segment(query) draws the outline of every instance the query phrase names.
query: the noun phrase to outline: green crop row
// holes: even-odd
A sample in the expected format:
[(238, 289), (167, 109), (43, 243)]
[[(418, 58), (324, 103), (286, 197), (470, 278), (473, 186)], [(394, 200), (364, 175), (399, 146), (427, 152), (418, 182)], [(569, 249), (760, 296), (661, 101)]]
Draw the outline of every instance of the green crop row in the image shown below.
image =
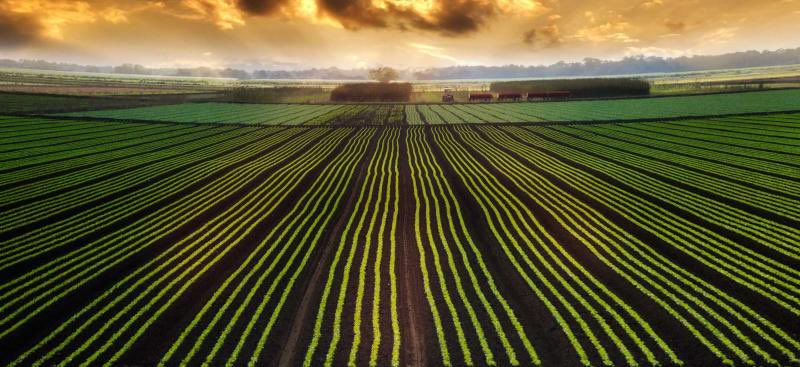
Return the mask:
[[(564, 158), (586, 165), (586, 160), (575, 161), (570, 155), (560, 159), (550, 156), (546, 152), (562, 153), (541, 139), (533, 140), (533, 136), (509, 127), (507, 133), (492, 132), (488, 134), (498, 146), (505, 147), (516, 154), (555, 175), (563, 181), (613, 209), (643, 228), (650, 230), (663, 241), (677, 247), (682, 247), (686, 254), (691, 256), (713, 238), (704, 237), (695, 242), (691, 235), (701, 236), (704, 231), (699, 228), (692, 230), (689, 222), (671, 216), (662, 210), (657, 214), (638, 213), (627, 209), (641, 211), (648, 208), (657, 209), (636, 198), (635, 194), (620, 190), (608, 182), (603, 182), (564, 163)], [(671, 297), (680, 296), (694, 297), (680, 304), (687, 308), (693, 303), (700, 308), (694, 311), (686, 309), (689, 314), (715, 334), (719, 341), (745, 363), (752, 363), (751, 358), (743, 349), (747, 349), (763, 358), (764, 362), (775, 363), (774, 356), (764, 351), (760, 344), (748, 338), (741, 338), (741, 331), (727, 320), (739, 320), (750, 330), (755, 331), (763, 341), (792, 360), (796, 359), (794, 347), (786, 348), (784, 344), (797, 345), (797, 341), (793, 339), (776, 325), (767, 321), (742, 303), (690, 273), (677, 264), (666, 263), (662, 268), (670, 271), (654, 270), (652, 274), (657, 275), (666, 281), (667, 277), (679, 277), (684, 284), (671, 286), (674, 290)], [(645, 258), (650, 266), (669, 260), (646, 244), (640, 242), (636, 246), (651, 253), (641, 252), (629, 259), (633, 260)], [(595, 236), (607, 237), (615, 231), (625, 236), (625, 231), (609, 222), (597, 213), (590, 214), (592, 209), (583, 204), (584, 215), (606, 221), (605, 228), (601, 227)], [(721, 350), (703, 335), (696, 334), (698, 339), (723, 359), (727, 358)], [(561, 206), (567, 205), (573, 196), (566, 192), (554, 198), (550, 205)], [(619, 237), (617, 241), (626, 245), (615, 251), (629, 248), (635, 244), (630, 237)], [(536, 186), (537, 190), (530, 193), (540, 195), (546, 191), (546, 181), (539, 181)], [(740, 341), (731, 340), (719, 329), (720, 325), (739, 337)], [(729, 316), (717, 314), (709, 305), (722, 306)], [(679, 316), (679, 310), (668, 311), (685, 324), (691, 322), (684, 316)], [(734, 270), (747, 265), (739, 260), (726, 260), (737, 265), (730, 267)], [(733, 245), (739, 249), (727, 251), (741, 256), (749, 250)], [(771, 295), (764, 295), (772, 298), (777, 303), (793, 309), (789, 304)], [(585, 223), (575, 228), (584, 231), (591, 228), (591, 224)], [(779, 267), (771, 271), (796, 272), (792, 269)], [(796, 293), (797, 283), (787, 286), (790, 293)], [(733, 272), (719, 270), (735, 280)], [(635, 278), (632, 274), (621, 273), (633, 282)], [(639, 289), (662, 289), (654, 285)], [(587, 237), (587, 244), (600, 240)], [(725, 244), (717, 242), (715, 246), (725, 249)], [(706, 298), (712, 303), (703, 305), (702, 298)], [(713, 323), (700, 315), (712, 316)], [(674, 235), (681, 235), (681, 242), (676, 241)], [(748, 271), (742, 271), (742, 275), (753, 275)], [(796, 279), (797, 274), (783, 276)], [(656, 222), (645, 218), (660, 218)], [(762, 282), (756, 289), (765, 288)], [(642, 182), (644, 187), (653, 184)], [(658, 295), (650, 296), (659, 301)], [(660, 226), (666, 227), (662, 229), (655, 229)], [(719, 326), (712, 326), (719, 321)], [(699, 330), (697, 325), (693, 330)]]
[[(128, 285), (119, 288), (115, 287), (81, 312), (92, 312), (95, 317), (77, 328), (64, 329), (50, 335), (65, 344), (71, 341), (86, 340), (85, 344), (98, 340), (93, 338), (74, 339), (86, 328), (106, 312), (113, 309), (113, 303), (102, 303), (104, 297), (115, 303), (126, 301), (125, 295), (117, 295), (116, 290), (124, 290), (130, 294), (137, 294), (142, 301), (148, 293), (138, 287), (148, 287), (153, 290), (171, 277), (158, 277), (167, 268), (171, 272), (186, 271), (204, 264), (197, 256), (221, 255), (208, 249), (212, 248), (227, 251), (232, 247), (224, 245), (226, 236), (236, 232), (220, 231), (224, 228), (231, 229), (235, 225), (240, 227), (253, 224), (246, 221), (235, 222), (240, 217), (224, 215), (233, 212), (257, 214), (258, 200), (277, 205), (281, 197), (288, 195), (287, 184), (298, 185), (297, 177), (304, 174), (310, 165), (316, 165), (345, 136), (344, 132), (336, 134), (315, 149), (305, 153), (282, 168), (270, 179), (260, 183), (257, 189), (247, 193), (247, 197), (217, 216), (216, 220), (210, 221), (197, 229), (199, 235), (186, 237), (183, 244), (177, 244), (168, 251), (163, 252), (149, 263), (133, 272), (119, 283)], [(157, 232), (169, 229), (153, 227), (154, 221), (170, 223), (185, 222), (235, 193), (229, 189), (254, 179), (262, 172), (302, 150), (309, 145), (298, 138), (296, 143), (284, 144), (278, 151), (248, 163), (233, 171), (229, 172), (201, 189), (194, 194), (206, 198), (200, 206), (190, 195), (138, 220), (133, 226), (151, 228), (149, 236), (129, 238), (121, 237), (115, 240), (116, 236), (124, 233), (112, 234), (100, 241), (98, 246), (90, 246), (88, 252), (79, 250), (64, 256), (57, 267), (41, 267), (39, 272), (33, 271), (31, 275), (39, 274), (55, 281), (68, 276), (80, 276), (81, 282), (85, 282), (103, 269), (109, 269), (123, 257), (133, 255), (129, 250), (140, 251), (159, 237)], [(96, 254), (88, 267), (77, 274), (73, 272), (57, 273), (59, 267), (73, 265), (78, 261), (86, 261), (91, 254)], [(96, 257), (109, 252), (116, 255), (98, 261)], [(57, 336), (64, 331), (73, 333), (71, 337)], [(52, 293), (63, 289), (57, 286), (45, 292)], [(105, 305), (104, 311), (93, 308)], [(91, 276), (86, 277), (86, 271), (93, 271)], [(35, 307), (37, 302), (30, 302), (30, 307)], [(77, 313), (75, 320), (83, 321)], [(150, 278), (159, 281), (147, 283)], [(16, 282), (10, 285), (25, 286)], [(120, 246), (130, 249), (125, 252)], [(105, 321), (109, 328), (113, 324)], [(59, 274), (54, 277), (45, 274)], [(60, 346), (53, 351), (62, 350)], [(41, 343), (38, 348), (47, 345)], [(176, 214), (180, 217), (170, 218)], [(144, 277), (136, 277), (141, 273)], [(181, 283), (185, 286), (191, 283)], [(145, 309), (139, 308), (140, 313)], [(130, 293), (139, 289), (137, 293)]]
[[(439, 311), (429, 283), (432, 276), (438, 279), (443, 298), (451, 299), (444, 281), (447, 277), (454, 277), (458, 302), (466, 307), (467, 325), (472, 325), (478, 337), (480, 354), (488, 365), (496, 365), (494, 354), (489, 345), (489, 335), (493, 336), (503, 348), (506, 357), (511, 365), (521, 364), (517, 352), (511, 344), (501, 319), (510, 324), (523, 346), (527, 359), (536, 366), (540, 363), (538, 356), (516, 315), (519, 311), (515, 312), (498, 289), (478, 247), (468, 231), (462, 211), (445, 177), (421, 131), (417, 129), (409, 129), (407, 141), (415, 204), (414, 227), (418, 249), (421, 257), (421, 271), (424, 277), (426, 294), (432, 314), (439, 315)], [(452, 364), (446, 341), (447, 334), (443, 329), (442, 320), (437, 317), (435, 323), (444, 365)], [(472, 352), (461, 331), (456, 333), (465, 363), (472, 364)], [(460, 330), (459, 317), (450, 300), (447, 309), (456, 330)], [(478, 317), (478, 311), (487, 315), (491, 334), (487, 335)], [(430, 276), (424, 255), (429, 251), (432, 255), (435, 272)], [(460, 270), (457, 264), (462, 264), (469, 281), (466, 286), (459, 275)], [(469, 300), (474, 297), (481, 301), (477, 312)], [(503, 312), (499, 317), (492, 303), (500, 304)], [(440, 251), (445, 254), (447, 267), (442, 267)], [(485, 284), (478, 280), (479, 276), (485, 280)], [(475, 259), (474, 263), (469, 259), (472, 255)], [(448, 234), (452, 240), (452, 245), (448, 239)]]
[(416, 106), (410, 105), (406, 105), (404, 108), (406, 119), (408, 125), (423, 125), (426, 123), (422, 119), (421, 115)]
[[(315, 317), (313, 334), (305, 353), (304, 365), (317, 365), (316, 360), (324, 355), (323, 365), (332, 365), (334, 356), (340, 345), (342, 333), (352, 329), (353, 340), (347, 358), (349, 364), (356, 363), (361, 344), (361, 330), (369, 327), (373, 337), (369, 347), (369, 365), (376, 365), (381, 342), (381, 293), (382, 264), (388, 219), (391, 213), (390, 233), (396, 231), (398, 183), (396, 174), (398, 157), (399, 129), (389, 129), (382, 134), (376, 145), (376, 152), (371, 158), (355, 205), (339, 238), (338, 245), (329, 265), (323, 290)], [(391, 365), (399, 365), (400, 333), (396, 304), (397, 292), (396, 276), (391, 265), (387, 268), (390, 285), (390, 327), (392, 336)], [(351, 328), (343, 325), (346, 297), (355, 287), (355, 300), (351, 299), (349, 304), (353, 317)], [(367, 295), (367, 274), (373, 274), (372, 304), (368, 312), (364, 312), (364, 302)], [(323, 326), (332, 331), (327, 350), (318, 357), (314, 357), (324, 336), (322, 332)], [(390, 237), (389, 262), (395, 264), (396, 242)], [(329, 304), (333, 307), (333, 319), (324, 326)], [(371, 322), (368, 327), (362, 321), (363, 313), (368, 313)], [(334, 284), (336, 276), (340, 271), (343, 276)], [(357, 279), (354, 285), (349, 284), (351, 276)], [(361, 259), (358, 263), (357, 250), (361, 250)], [(373, 254), (370, 248), (376, 247)]]
[[(333, 208), (341, 198), (346, 184), (355, 166), (354, 161), (363, 154), (372, 131), (364, 130), (357, 134), (316, 179), (312, 185), (283, 218), (266, 236), (244, 261), (224, 282), (200, 311), (162, 359), (165, 364), (174, 360), (190, 364), (198, 357), (200, 362), (233, 364), (241, 357), (242, 347), (248, 338), (258, 337), (257, 347), (244, 359), (250, 363), (259, 360), (264, 341), (270, 334), (271, 326), (283, 310), (282, 306), (293, 289), (292, 284), (303, 270), (319, 239), (327, 221), (331, 219)], [(228, 337), (236, 339), (235, 349), (226, 356), (217, 356)], [(263, 312), (269, 312), (269, 320), (266, 328), (254, 330), (254, 326)], [(183, 343), (192, 343), (191, 349), (180, 357), (177, 353)], [(230, 329), (238, 323), (246, 328), (244, 333), (231, 334)], [(201, 334), (193, 340), (185, 338), (197, 328), (202, 328)], [(257, 305), (255, 312), (244, 314), (244, 308), (250, 304)], [(208, 352), (203, 356), (196, 356), (202, 347)], [(276, 292), (280, 292), (280, 298), (272, 299)], [(317, 215), (313, 214), (319, 210), (323, 211)]]
[[(588, 125), (520, 126), (483, 124), (527, 117), (523, 103), (442, 105), (330, 105), (323, 109), (295, 109), (287, 104), (267, 113), (283, 125), (302, 123), (316, 127), (112, 122), (0, 116), (0, 351), (0, 362), (10, 366), (91, 365), (299, 365), (310, 366), (491, 365), (675, 366), (684, 365), (779, 366), (800, 364), (800, 267), (800, 113)], [(235, 121), (221, 106), (213, 115)], [(255, 107), (240, 118), (258, 121)]]
[[(205, 180), (229, 166), (247, 159), (252, 159), (255, 155), (268, 150), (276, 144), (296, 136), (300, 131), (266, 129), (262, 131), (241, 131), (242, 135), (231, 140), (209, 145), (191, 154), (178, 154), (172, 159), (115, 177), (110, 180), (82, 187), (76, 190), (8, 210), (3, 222), (4, 227), (15, 228), (64, 212), (81, 208), (88, 199), (98, 200), (108, 196), (113, 199), (94, 207), (92, 211), (72, 216), (65, 220), (51, 222), (16, 238), (13, 247), (0, 246), (0, 252), (4, 257), (0, 264), (1, 268), (55, 249), (63, 245), (65, 231), (76, 237), (86, 234), (161, 201), (172, 194), (184, 190), (199, 181)], [(170, 173), (167, 177), (139, 190), (131, 190), (134, 186), (149, 182), (165, 173)], [(301, 137), (294, 138), (300, 143), (319, 134), (309, 134), (309, 138)]]

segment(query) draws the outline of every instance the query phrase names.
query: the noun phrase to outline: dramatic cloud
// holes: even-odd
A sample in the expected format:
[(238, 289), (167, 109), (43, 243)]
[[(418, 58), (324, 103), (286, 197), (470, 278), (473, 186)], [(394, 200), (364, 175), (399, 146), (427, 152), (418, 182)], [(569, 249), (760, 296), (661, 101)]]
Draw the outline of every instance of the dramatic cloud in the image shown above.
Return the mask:
[(165, 13), (182, 19), (212, 22), (224, 31), (245, 25), (250, 17), (262, 18), (269, 17), (304, 20), (317, 23), (326, 22), (352, 30), (368, 28), (388, 28), (406, 31), (417, 30), (455, 36), (475, 32), (498, 15), (525, 16), (543, 11), (544, 7), (536, 0), (424, 0), (420, 1), (400, 0), (220, 0), (124, 1), (96, 0), (75, 1), (67, 0), (0, 0), (0, 11), (8, 17), (19, 14), (35, 14), (38, 22), (51, 32), (50, 36), (60, 37), (62, 27), (72, 24), (91, 23), (102, 20), (114, 23), (128, 22), (130, 14), (156, 8)]
[(11, 30), (22, 31), (18, 28), (24, 23), (36, 32), (35, 39), (42, 37), (57, 39), (63, 39), (63, 27), (73, 24), (90, 23), (96, 21), (97, 15), (90, 11), (91, 5), (85, 1), (37, 0), (28, 1), (16, 0), (0, 0), (0, 12), (7, 20), (3, 23), (12, 24)]
[(799, 46), (795, 36), (800, 30), (800, 1), (716, 0), (382, 0), (0, 0), (0, 49), (5, 57), (56, 57), (67, 54), (80, 55), (70, 59), (92, 61), (103, 55), (110, 62), (136, 61), (153, 65), (185, 60), (187, 64), (234, 64), (242, 60), (268, 58), (299, 64), (350, 66), (374, 64), (420, 66), (468, 63), (544, 63), (588, 57), (621, 57), (637, 53), (649, 55), (674, 55), (680, 50), (692, 50), (686, 54), (727, 52), (750, 48), (762, 49)]
[(289, 2), (286, 0), (238, 0), (237, 3), (238, 7), (243, 11), (247, 13), (259, 15), (266, 15), (271, 14), (278, 10), (281, 7), (287, 4)]
[(6, 48), (11, 47), (15, 47), (36, 42), (39, 38), (43, 28), (35, 17), (28, 15), (15, 15), (8, 13), (0, 13), (0, 47)]
[(543, 48), (559, 46), (563, 41), (560, 30), (558, 26), (554, 24), (552, 24), (539, 28), (532, 28), (523, 34), (523, 42), (534, 47), (545, 47)]
[(244, 25), (245, 23), (243, 16), (236, 5), (227, 0), (182, 0), (180, 9), (167, 8), (167, 11), (177, 17), (192, 20), (212, 20), (220, 29), (227, 30), (233, 29), (235, 26)]
[[(415, 30), (430, 31), (452, 36), (470, 33), (476, 31), (495, 15), (509, 11), (530, 11), (539, 4), (528, 1), (520, 2), (517, 7), (511, 0), (431, 0), (427, 1), (385, 0), (380, 1), (368, 0), (317, 0), (311, 7), (317, 9), (316, 18), (330, 18), (346, 29), (355, 30), (366, 28), (390, 28), (402, 30)], [(238, 0), (236, 4), (241, 11), (249, 15), (260, 16), (283, 14), (293, 15), (299, 13), (293, 10), (304, 3), (294, 0)]]
[(104, 21), (115, 24), (127, 22), (129, 14), (153, 8), (160, 8), (165, 6), (162, 2), (142, 1), (134, 3), (125, 3), (118, 7), (109, 2), (100, 1), (93, 3), (86, 1), (58, 0), (0, 0), (0, 46), (9, 47), (15, 47), (44, 41), (64, 39), (64, 29), (76, 25), (90, 24), (100, 21)]

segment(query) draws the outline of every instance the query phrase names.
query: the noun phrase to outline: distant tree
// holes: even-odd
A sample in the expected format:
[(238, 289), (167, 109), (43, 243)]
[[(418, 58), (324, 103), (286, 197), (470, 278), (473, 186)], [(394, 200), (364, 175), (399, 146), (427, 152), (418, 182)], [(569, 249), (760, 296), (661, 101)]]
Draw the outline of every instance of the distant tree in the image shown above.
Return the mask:
[(383, 83), (387, 83), (391, 81), (399, 78), (399, 73), (394, 69), (390, 67), (381, 67), (369, 70), (368, 75), (370, 79), (379, 81)]
[(141, 65), (135, 64), (130, 64), (126, 63), (113, 68), (114, 73), (121, 74), (137, 74), (144, 75), (149, 73), (148, 69)]
[(291, 73), (287, 71), (270, 71), (267, 75), (266, 79), (291, 79), (296, 77)]
[(176, 70), (175, 76), (182, 77), (191, 77), (192, 75), (192, 70), (187, 68), (180, 68)]
[(200, 77), (219, 77), (220, 75), (220, 71), (216, 69), (212, 69), (208, 67), (199, 67), (191, 69), (191, 76)]
[(250, 74), (244, 70), (228, 68), (226, 68), (221, 71), (220, 72), (220, 76), (225, 78), (244, 79), (250, 79)]

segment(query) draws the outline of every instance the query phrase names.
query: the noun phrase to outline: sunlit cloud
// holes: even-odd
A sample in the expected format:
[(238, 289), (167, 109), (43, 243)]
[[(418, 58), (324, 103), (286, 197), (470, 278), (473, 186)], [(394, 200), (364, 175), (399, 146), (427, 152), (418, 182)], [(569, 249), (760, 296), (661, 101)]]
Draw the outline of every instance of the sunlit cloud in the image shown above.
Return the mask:
[(182, 0), (182, 5), (189, 11), (186, 13), (178, 13), (179, 16), (189, 19), (201, 20), (208, 19), (214, 22), (220, 29), (229, 30), (238, 25), (244, 25), (245, 21), (242, 13), (237, 6), (232, 0)]
[(444, 60), (453, 62), (459, 64), (468, 64), (461, 60), (447, 54), (445, 49), (438, 47), (430, 45), (418, 43), (409, 43), (408, 45), (413, 49), (418, 52), (432, 57)]
[(547, 12), (549, 9), (539, 1), (531, 0), (498, 0), (497, 3), (498, 8), (505, 14), (515, 15), (523, 17), (534, 16)]
[(568, 39), (593, 43), (635, 43), (640, 41), (625, 32), (632, 26), (626, 22), (607, 22), (598, 25), (582, 28), (572, 35), (565, 37)]
[(72, 24), (89, 23), (96, 21), (97, 18), (88, 2), (80, 1), (67, 1), (7, 0), (2, 3), (3, 11), (22, 16), (32, 16), (36, 17), (41, 28), (42, 35), (46, 37), (59, 40), (63, 39), (63, 28), (68, 25)]
[[(154, 8), (163, 8), (165, 3), (156, 1), (143, 1), (127, 7), (108, 6), (104, 4), (94, 4), (88, 1), (54, 0), (0, 0), (0, 12), (7, 17), (15, 17), (20, 20), (29, 21), (27, 27), (31, 28), (35, 39), (41, 38), (55, 40), (64, 40), (64, 30), (68, 27), (94, 23), (98, 21), (105, 21), (116, 24), (128, 22), (130, 14)], [(9, 35), (0, 35), (1, 38)]]
[[(455, 65), (473, 62), (500, 64), (516, 63), (534, 64), (594, 57), (616, 58), (636, 54), (669, 56), (679, 54), (673, 51), (691, 49), (693, 53), (734, 51), (747, 48), (798, 47), (795, 36), (800, 30), (800, 1), (712, 0), (608, 0), (601, 2), (578, 0), (162, 0), (0, 0), (0, 48), (6, 57), (35, 57), (72, 53), (76, 55), (104, 55), (109, 60), (124, 62), (134, 59), (150, 64), (161, 62), (258, 59), (264, 57), (290, 60), (294, 63), (350, 67), (355, 63), (346, 55), (360, 55), (358, 62), (387, 65), (430, 62), (439, 65)], [(406, 61), (403, 52), (418, 56)]]
[(671, 58), (684, 56), (688, 56), (694, 54), (693, 50), (687, 49), (675, 49), (656, 47), (651, 46), (647, 47), (636, 47), (630, 46), (625, 49), (624, 55), (627, 56), (664, 57), (671, 57)]
[(725, 43), (729, 41), (735, 37), (739, 29), (738, 27), (723, 27), (714, 30), (705, 34), (701, 37), (701, 41), (716, 45)]
[(100, 13), (105, 20), (115, 24), (126, 22), (128, 22), (127, 12), (123, 10), (116, 8), (111, 7), (104, 10)]
[(663, 5), (663, 1), (661, 0), (649, 0), (651, 1), (646, 1), (641, 4), (642, 7), (647, 8), (652, 8), (657, 7)]

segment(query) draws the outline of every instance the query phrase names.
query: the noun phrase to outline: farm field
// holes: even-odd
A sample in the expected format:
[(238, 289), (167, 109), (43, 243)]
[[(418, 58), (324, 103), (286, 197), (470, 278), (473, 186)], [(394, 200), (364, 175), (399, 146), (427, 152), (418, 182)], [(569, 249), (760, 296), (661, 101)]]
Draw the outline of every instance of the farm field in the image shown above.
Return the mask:
[(137, 88), (138, 87), (94, 86), (77, 86), (45, 85), (30, 85), (4, 84), (0, 83), (0, 91), (4, 92), (17, 93), (54, 94), (69, 96), (120, 96), (143, 95), (168, 94), (189, 93), (196, 93), (196, 91), (176, 89), (156, 89), (143, 87)]
[(118, 97), (100, 96), (77, 96), (0, 92), (0, 113), (13, 114), (36, 114), (59, 113), (115, 108), (128, 108), (169, 103), (179, 103), (190, 97), (200, 98), (204, 95), (190, 94), (171, 95), (167, 94)]
[[(234, 87), (307, 87), (331, 89), (337, 85), (338, 81), (324, 80), (237, 80), (233, 79), (162, 76), (151, 75), (147, 76), (80, 72), (67, 72), (0, 67), (0, 91), (12, 92), (47, 93), (74, 95), (133, 95), (140, 94), (212, 92)], [(765, 88), (798, 87), (797, 77), (800, 72), (800, 65), (782, 65), (778, 66), (726, 69), (671, 73), (639, 74), (631, 75), (651, 82), (653, 94), (694, 93), (707, 93), (711, 91), (724, 91)], [(456, 101), (467, 101), (469, 91), (482, 91), (487, 89), (493, 80), (489, 79), (477, 80), (421, 80), (413, 81), (412, 101), (418, 103), (436, 103), (440, 101), (443, 89), (455, 89)], [(299, 100), (325, 101), (328, 95), (315, 96), (311, 94)]]
[(194, 123), (276, 125), (351, 125), (355, 126), (468, 124), (591, 121), (611, 121), (673, 118), (768, 112), (797, 111), (800, 107), (800, 90), (777, 90), (769, 91), (693, 96), (608, 100), (552, 102), (543, 103), (525, 102), (516, 103), (403, 105), (259, 104), (200, 103), (67, 113), (60, 116), (101, 118), (125, 120), (164, 121)]
[(149, 76), (79, 72), (74, 72), (0, 67), (0, 79), (10, 85), (38, 87), (75, 87), (79, 88), (92, 87), (104, 87), (125, 89), (129, 88), (144, 89), (151, 91), (148, 93), (157, 93), (161, 90), (172, 90), (195, 91), (212, 90), (229, 85), (232, 81), (227, 79), (157, 76)]
[(327, 115), (334, 110), (341, 109), (342, 106), (330, 105), (294, 105), (272, 104), (238, 104), (216, 103), (203, 103), (201, 104), (185, 104), (102, 111), (94, 111), (66, 114), (66, 116), (88, 116), (93, 117), (114, 118), (151, 121), (163, 121), (193, 123), (212, 123), (223, 124), (228, 123), (278, 125), (283, 124), (294, 125), (312, 122), (315, 118)]
[(797, 110), (798, 90), (695, 97), (695, 103), (681, 103), (679, 97), (593, 102), (444, 105), (259, 105), (204, 103), (73, 113), (68, 118), (0, 116), (0, 364), (10, 366), (91, 365), (459, 366), (510, 365), (559, 366), (799, 366), (800, 357), (800, 113), (633, 122), (539, 126), (534, 122), (626, 119)]
[(87, 98), (74, 97), (70, 96), (52, 96), (4, 93), (0, 93), (0, 111), (7, 113), (15, 113), (38, 112), (49, 108), (55, 105), (69, 106), (76, 109), (92, 108), (90, 104), (91, 100)]

